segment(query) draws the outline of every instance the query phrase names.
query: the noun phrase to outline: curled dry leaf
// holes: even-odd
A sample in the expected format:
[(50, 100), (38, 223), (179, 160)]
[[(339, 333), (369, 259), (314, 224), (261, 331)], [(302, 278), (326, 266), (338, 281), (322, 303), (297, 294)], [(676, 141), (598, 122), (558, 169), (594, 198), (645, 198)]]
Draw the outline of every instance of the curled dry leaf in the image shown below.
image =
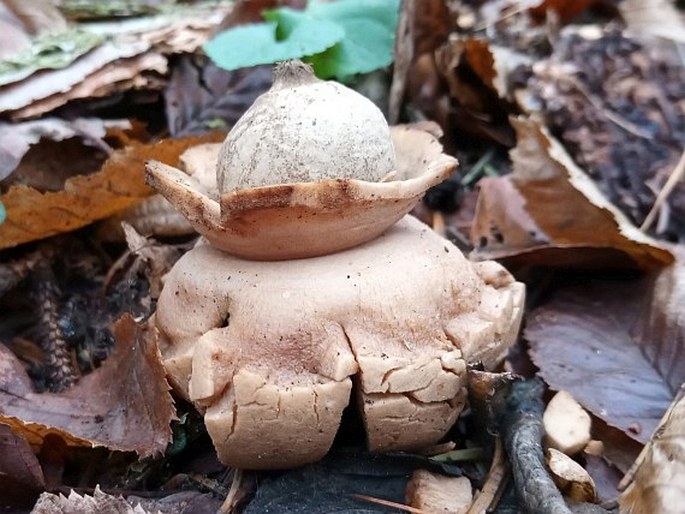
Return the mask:
[(475, 249), (472, 256), (478, 259), (494, 259), (509, 258), (514, 261), (535, 264), (582, 267), (620, 267), (654, 269), (673, 262), (673, 255), (634, 227), (623, 214), (608, 201), (590, 179), (571, 159), (563, 148), (545, 129), (533, 121), (520, 118), (510, 120), (517, 132), (517, 146), (511, 153), (513, 172), (508, 176), (482, 179), (479, 184), (481, 189), (471, 234)]
[[(435, 51), (433, 72), (440, 86), (430, 98), (425, 98), (422, 73), (417, 73), (410, 78), (409, 87), (410, 95), (428, 118), (438, 120), (448, 134), (457, 131), (461, 137), (470, 136), (496, 142), (509, 148), (514, 145), (513, 132), (507, 120), (511, 112), (509, 104), (500, 98), (506, 96), (506, 77), (508, 73), (501, 59), (496, 59), (494, 49), (488, 43), (479, 39), (465, 38), (451, 38)], [(430, 67), (420, 70), (425, 76), (430, 71)], [(446, 89), (445, 96), (440, 96), (441, 88)], [(511, 64), (516, 66), (516, 59), (512, 58)], [(417, 64), (428, 65), (425, 61)]]
[[(441, 64), (454, 99), (463, 99), (464, 90), (468, 91), (472, 99), (467, 107), (478, 107), (482, 112), (492, 108), (487, 101), (493, 97), (489, 92), (495, 92), (500, 99), (508, 99), (511, 94), (509, 86), (509, 75), (520, 65), (528, 65), (532, 62), (531, 58), (513, 49), (496, 45), (485, 40), (471, 37), (453, 38), (438, 51), (438, 59)], [(482, 87), (475, 88), (465, 79), (456, 73), (456, 67), (462, 62), (479, 77), (485, 87), (486, 91), (481, 91)]]
[(614, 501), (619, 497), (618, 485), (624, 474), (615, 466), (610, 463), (604, 458), (599, 456), (586, 453), (583, 455), (584, 467), (591, 476), (596, 487), (597, 499), (601, 503)]
[(146, 236), (176, 237), (193, 234), (194, 230), (184, 217), (178, 213), (166, 199), (160, 195), (153, 195), (136, 204), (132, 207), (110, 217), (98, 226), (98, 234), (104, 242), (123, 241), (125, 235), (122, 224), (129, 224), (136, 231)]
[(163, 452), (171, 437), (170, 423), (174, 416), (174, 409), (155, 337), (145, 326), (137, 324), (127, 314), (114, 325), (113, 330), (116, 341), (115, 351), (100, 368), (82, 378), (78, 384), (63, 393), (35, 393), (28, 377), (14, 355), (4, 346), (0, 346), (0, 360), (3, 364), (0, 380), (0, 421), (9, 425), (14, 432), (23, 436), (33, 445), (40, 445), (47, 434), (56, 434), (73, 446), (103, 446), (113, 450), (134, 451), (145, 458)]
[(675, 514), (682, 511), (682, 507), (685, 500), (685, 439), (685, 385), (676, 397), (661, 421), (660, 425), (636, 462), (636, 469), (632, 481), (619, 500), (621, 512), (627, 514), (646, 514), (650, 513)]
[(633, 340), (638, 343), (643, 354), (669, 386), (672, 392), (676, 391), (685, 380), (685, 361), (682, 357), (685, 346), (685, 325), (683, 321), (683, 307), (685, 303), (685, 247), (679, 246), (673, 248), (677, 259), (675, 263), (652, 277), (645, 292), (642, 315), (634, 326)]
[(133, 143), (124, 149), (114, 151), (98, 173), (90, 175), (73, 177), (67, 180), (62, 191), (44, 193), (28, 186), (13, 186), (4, 194), (0, 196), (0, 201), (6, 208), (7, 218), (0, 228), (0, 248), (6, 248), (82, 227), (96, 220), (104, 218), (131, 206), (153, 193), (144, 183), (144, 165), (147, 160), (154, 159), (174, 165), (178, 163), (179, 155), (188, 147), (204, 142), (220, 141), (224, 134), (212, 134), (200, 137), (192, 137), (175, 140), (168, 139), (156, 144)]
[[(453, 18), (450, 14), (446, 4), (443, 0), (404, 0), (402, 4), (398, 23), (395, 47), (395, 56), (394, 69), (389, 101), (389, 121), (394, 124), (400, 120), (401, 107), (407, 93), (408, 83), (419, 71), (426, 71), (428, 75), (434, 76), (436, 72), (433, 51), (446, 41), (454, 25)], [(423, 100), (427, 103), (434, 99), (432, 95), (437, 94), (437, 84), (419, 80), (423, 85), (425, 96)], [(422, 104), (421, 99), (413, 98), (415, 102)], [(441, 121), (434, 116), (428, 118)]]
[[(212, 492), (202, 492), (191, 490), (187, 490), (171, 494), (162, 498), (146, 498), (133, 495), (128, 495), (126, 499), (131, 504), (156, 514), (160, 513), (169, 514), (216, 514), (222, 512), (226, 512), (230, 513), (234, 511), (222, 507), (222, 499)], [(238, 500), (243, 500), (245, 496), (241, 496)]]
[(594, 481), (587, 471), (578, 463), (564, 453), (553, 448), (548, 448), (546, 456), (546, 462), (553, 480), (566, 499), (576, 502), (594, 502), (596, 497), (596, 491)]

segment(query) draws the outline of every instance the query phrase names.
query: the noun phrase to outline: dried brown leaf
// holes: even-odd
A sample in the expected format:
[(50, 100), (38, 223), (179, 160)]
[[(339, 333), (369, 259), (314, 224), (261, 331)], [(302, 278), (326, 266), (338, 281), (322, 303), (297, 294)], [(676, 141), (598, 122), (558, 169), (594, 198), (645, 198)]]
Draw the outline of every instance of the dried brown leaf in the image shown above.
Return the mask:
[(230, 5), (198, 5), (181, 8), (174, 14), (119, 22), (114, 36), (110, 24), (91, 24), (89, 31), (99, 32), (106, 36), (108, 41), (74, 61), (70, 66), (61, 69), (40, 71), (24, 79), (0, 88), (0, 112), (6, 112), (15, 120), (38, 116), (75, 99), (106, 96), (115, 92), (136, 88), (162, 88), (162, 82), (156, 77), (167, 73), (168, 65), (166, 54), (180, 52), (193, 52), (205, 42), (217, 22), (231, 9)]
[(160, 513), (169, 514), (216, 514), (221, 506), (221, 500), (210, 493), (201, 493), (197, 491), (185, 491), (169, 495), (163, 498), (155, 499), (142, 498), (130, 494), (126, 499), (106, 493), (96, 487), (92, 495), (81, 495), (72, 490), (67, 498), (61, 494), (42, 493), (31, 514), (79, 514), (83, 513), (134, 514)]
[(125, 315), (113, 327), (116, 344), (115, 351), (100, 368), (82, 378), (78, 384), (63, 393), (34, 393), (28, 378), (14, 356), (4, 346), (0, 346), (0, 362), (4, 363), (0, 377), (0, 421), (9, 425), (15, 433), (23, 435), (31, 444), (40, 445), (47, 434), (56, 434), (73, 446), (103, 446), (113, 450), (134, 451), (145, 458), (163, 452), (171, 437), (170, 423), (174, 416), (174, 409), (156, 341), (156, 336), (144, 325), (137, 324), (129, 315)]
[(205, 133), (218, 126), (226, 130), (230, 129), (233, 125), (258, 96), (264, 92), (271, 86), (272, 78), (271, 66), (262, 66), (229, 71), (220, 69), (205, 57), (195, 56), (183, 56), (175, 67), (170, 81), (164, 93), (168, 127), (172, 136), (177, 137)]
[(623, 473), (601, 456), (584, 454), (585, 468), (592, 478), (596, 486), (597, 498), (598, 502), (607, 502), (616, 500), (619, 496), (618, 485), (623, 475)]
[(685, 384), (664, 416), (656, 432), (636, 462), (637, 467), (632, 481), (619, 500), (621, 513), (630, 514), (676, 514), (682, 512), (685, 499), (685, 431)]
[(93, 118), (84, 118), (67, 121), (56, 118), (46, 118), (39, 120), (26, 122), (18, 124), (0, 123), (0, 181), (5, 180), (16, 168), (30, 147), (36, 144), (42, 139), (47, 139), (53, 141), (61, 141), (71, 138), (79, 138), (84, 144), (102, 147), (105, 143), (101, 140), (105, 135), (106, 130), (102, 120)]
[(560, 144), (535, 122), (520, 118), (511, 120), (517, 134), (517, 146), (511, 153), (513, 172), (508, 176), (484, 179), (479, 182), (481, 190), (471, 235), (475, 248), (473, 255), (476, 259), (511, 258), (516, 261), (550, 266), (599, 267), (636, 267), (644, 269), (659, 268), (673, 261), (671, 253), (646, 236), (630, 223), (626, 217), (608, 201), (584, 172), (573, 162)]
[[(114, 43), (104, 44), (78, 59), (67, 68), (44, 71), (33, 75), (24, 80), (0, 88), (0, 112), (13, 111), (23, 108), (37, 101), (62, 93), (66, 101), (69, 97), (69, 90), (78, 86), (81, 91), (72, 97), (81, 97), (85, 88), (92, 89), (88, 84), (82, 84), (88, 77), (104, 67), (120, 59), (125, 59), (137, 56), (146, 52), (150, 49), (149, 43), (142, 41), (136, 41), (126, 45), (118, 46)], [(117, 66), (112, 66), (109, 71), (115, 73), (112, 82), (123, 79), (126, 72), (126, 78), (131, 78), (141, 71), (137, 68), (116, 70)]]
[[(557, 136), (574, 161), (595, 180), (605, 195), (638, 226), (654, 206), (656, 193), (662, 190), (675, 169), (683, 151), (683, 125), (685, 118), (685, 68), (676, 46), (669, 42), (647, 41), (642, 43), (628, 36), (614, 24), (603, 26), (573, 26), (562, 31), (550, 58), (535, 63), (525, 91), (525, 109), (544, 119), (549, 131)], [(655, 231), (667, 240), (685, 240), (685, 183), (681, 181), (670, 194), (667, 201), (659, 211)]]
[[(435, 51), (436, 72), (448, 89), (450, 106), (448, 120), (454, 131), (462, 136), (471, 135), (479, 139), (492, 140), (507, 147), (514, 146), (513, 132), (508, 121), (511, 110), (509, 103), (502, 99), (507, 96), (506, 81), (509, 70), (502, 59), (496, 59), (495, 47), (491, 47), (488, 42), (481, 39), (466, 37), (454, 37)], [(410, 78), (410, 92), (420, 87), (420, 82)], [(512, 66), (518, 65), (518, 61), (510, 51)], [(429, 108), (427, 113), (439, 106)], [(447, 135), (452, 131), (446, 130)]]
[(129, 272), (133, 277), (136, 271), (139, 276), (146, 276), (149, 284), (149, 294), (154, 300), (158, 299), (163, 287), (163, 276), (167, 274), (183, 253), (177, 248), (166, 244), (161, 244), (153, 239), (140, 235), (130, 224), (122, 223), (125, 238), (130, 252), (136, 258)]
[[(416, 83), (423, 83), (422, 98), (417, 98), (418, 94), (410, 95), (412, 101), (421, 107), (424, 103), (429, 105), (432, 95), (438, 94), (435, 85), (420, 79), (427, 75), (424, 71), (426, 67), (434, 70), (433, 52), (446, 41), (455, 24), (444, 0), (406, 0), (402, 3), (396, 35), (394, 69), (389, 101), (389, 121), (394, 124), (399, 122), (401, 106), (407, 93), (408, 83), (415, 74), (420, 71), (421, 78), (417, 78)], [(429, 119), (440, 120), (433, 116)]]
[(38, 500), (30, 514), (67, 514), (90, 513), (125, 514), (146, 514), (150, 513), (137, 504), (135, 508), (121, 496), (115, 496), (102, 492), (97, 485), (92, 495), (80, 494), (71, 489), (68, 498), (61, 494), (43, 493)]
[(620, 429), (610, 426), (599, 418), (593, 415), (592, 426), (592, 438), (602, 442), (602, 456), (621, 473), (621, 478), (631, 467), (645, 445), (637, 441), (630, 437)]
[(637, 441), (646, 444), (680, 384), (685, 381), (685, 328), (680, 320), (685, 289), (685, 261), (679, 261), (650, 279), (594, 280), (583, 285), (559, 290), (547, 304), (533, 311), (528, 319), (525, 336), (530, 341), (530, 354), (542, 377), (555, 390), (567, 390), (587, 409), (611, 426), (618, 428)]
[(59, 233), (70, 231), (111, 215), (133, 205), (154, 192), (144, 184), (144, 165), (147, 160), (158, 160), (171, 165), (178, 165), (178, 157), (186, 148), (205, 142), (216, 142), (224, 138), (223, 134), (214, 133), (200, 137), (190, 137), (176, 140), (168, 139), (156, 144), (144, 144), (133, 142), (128, 147), (113, 152), (100, 171), (91, 175), (74, 177), (67, 180), (63, 191), (45, 193), (26, 186), (12, 186), (0, 199), (6, 208), (7, 218), (0, 226), (0, 249), (43, 238)]
[[(57, 108), (74, 99), (103, 97), (114, 93), (131, 89), (159, 89), (151, 87), (158, 84), (153, 73), (164, 75), (167, 71), (167, 59), (158, 52), (149, 52), (115, 60), (97, 61), (83, 70), (87, 66), (79, 60), (69, 67), (59, 70), (41, 72), (19, 83), (0, 88), (0, 112), (5, 111), (9, 113), (11, 119), (20, 120), (35, 117)], [(103, 51), (101, 47), (81, 59), (92, 59), (91, 55), (96, 55)]]
[(42, 469), (38, 460), (25, 438), (16, 434), (5, 424), (0, 424), (0, 506), (5, 507), (9, 505), (25, 504), (32, 501), (45, 487), (45, 482)]
[(673, 248), (678, 261), (666, 268), (651, 279), (644, 295), (642, 314), (633, 327), (633, 339), (645, 357), (663, 378), (673, 392), (677, 391), (681, 384), (685, 383), (685, 324), (683, 320), (683, 309), (685, 305), (685, 247), (679, 246)]

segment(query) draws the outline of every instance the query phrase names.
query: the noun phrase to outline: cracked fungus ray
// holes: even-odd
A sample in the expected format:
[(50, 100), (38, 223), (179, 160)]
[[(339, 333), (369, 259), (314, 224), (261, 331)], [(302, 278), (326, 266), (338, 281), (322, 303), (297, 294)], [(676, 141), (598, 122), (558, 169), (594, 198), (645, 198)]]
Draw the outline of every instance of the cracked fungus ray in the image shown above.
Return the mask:
[[(487, 367), (494, 365), (516, 337), (522, 312), (524, 288), (497, 264), (470, 264), (458, 250), (444, 252), (445, 241), (415, 219), (407, 217), (376, 239), (352, 249), (325, 256), (289, 261), (262, 262), (239, 259), (202, 243), (183, 257), (168, 277), (154, 320), (161, 333), (160, 345), (170, 379), (179, 392), (205, 410), (205, 422), (223, 463), (242, 468), (286, 468), (318, 460), (328, 452), (350, 399), (353, 379), (371, 450), (380, 451), (421, 448), (439, 440), (447, 432), (464, 406), (467, 362), (483, 361)], [(429, 261), (429, 266), (416, 268), (416, 257)], [(230, 310), (230, 324), (217, 328)], [(187, 318), (188, 305), (193, 305), (193, 319)], [(283, 303), (282, 291), (291, 292), (287, 302)], [(346, 276), (363, 276), (353, 282)], [(219, 280), (230, 274), (231, 280)]]

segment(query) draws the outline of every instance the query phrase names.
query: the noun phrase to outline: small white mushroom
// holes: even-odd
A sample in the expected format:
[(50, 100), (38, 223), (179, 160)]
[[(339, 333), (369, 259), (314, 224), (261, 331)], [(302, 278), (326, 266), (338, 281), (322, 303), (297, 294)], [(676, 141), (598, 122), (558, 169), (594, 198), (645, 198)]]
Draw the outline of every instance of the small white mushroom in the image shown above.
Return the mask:
[(568, 455), (572, 456), (580, 452), (589, 442), (591, 438), (591, 417), (575, 399), (567, 391), (559, 391), (550, 401), (545, 410), (543, 417), (543, 422), (545, 430), (545, 441), (547, 445)]

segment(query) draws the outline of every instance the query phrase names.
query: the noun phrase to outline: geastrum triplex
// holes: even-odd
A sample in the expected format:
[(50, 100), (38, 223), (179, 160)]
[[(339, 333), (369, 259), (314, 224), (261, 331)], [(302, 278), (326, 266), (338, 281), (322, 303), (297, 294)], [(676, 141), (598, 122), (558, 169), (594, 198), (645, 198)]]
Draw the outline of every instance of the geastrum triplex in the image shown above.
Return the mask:
[(328, 452), (354, 388), (371, 451), (414, 450), (437, 443), (451, 427), (465, 404), (466, 363), (481, 361), (488, 367), (494, 366), (517, 336), (525, 288), (495, 262), (470, 263), (458, 249), (407, 214), (428, 188), (446, 178), (458, 164), (442, 152), (433, 123), (388, 128), (381, 112), (368, 100), (340, 84), (316, 80), (308, 66), (296, 61), (277, 65), (273, 89), (261, 96), (233, 128), (223, 144), (203, 149), (217, 165), (215, 178), (199, 165), (192, 174), (152, 161), (148, 166), (148, 182), (177, 207), (204, 237), (168, 273), (153, 321), (159, 332), (164, 363), (172, 386), (201, 410), (220, 459), (227, 465), (251, 469), (273, 469), (297, 466), (320, 459)]

